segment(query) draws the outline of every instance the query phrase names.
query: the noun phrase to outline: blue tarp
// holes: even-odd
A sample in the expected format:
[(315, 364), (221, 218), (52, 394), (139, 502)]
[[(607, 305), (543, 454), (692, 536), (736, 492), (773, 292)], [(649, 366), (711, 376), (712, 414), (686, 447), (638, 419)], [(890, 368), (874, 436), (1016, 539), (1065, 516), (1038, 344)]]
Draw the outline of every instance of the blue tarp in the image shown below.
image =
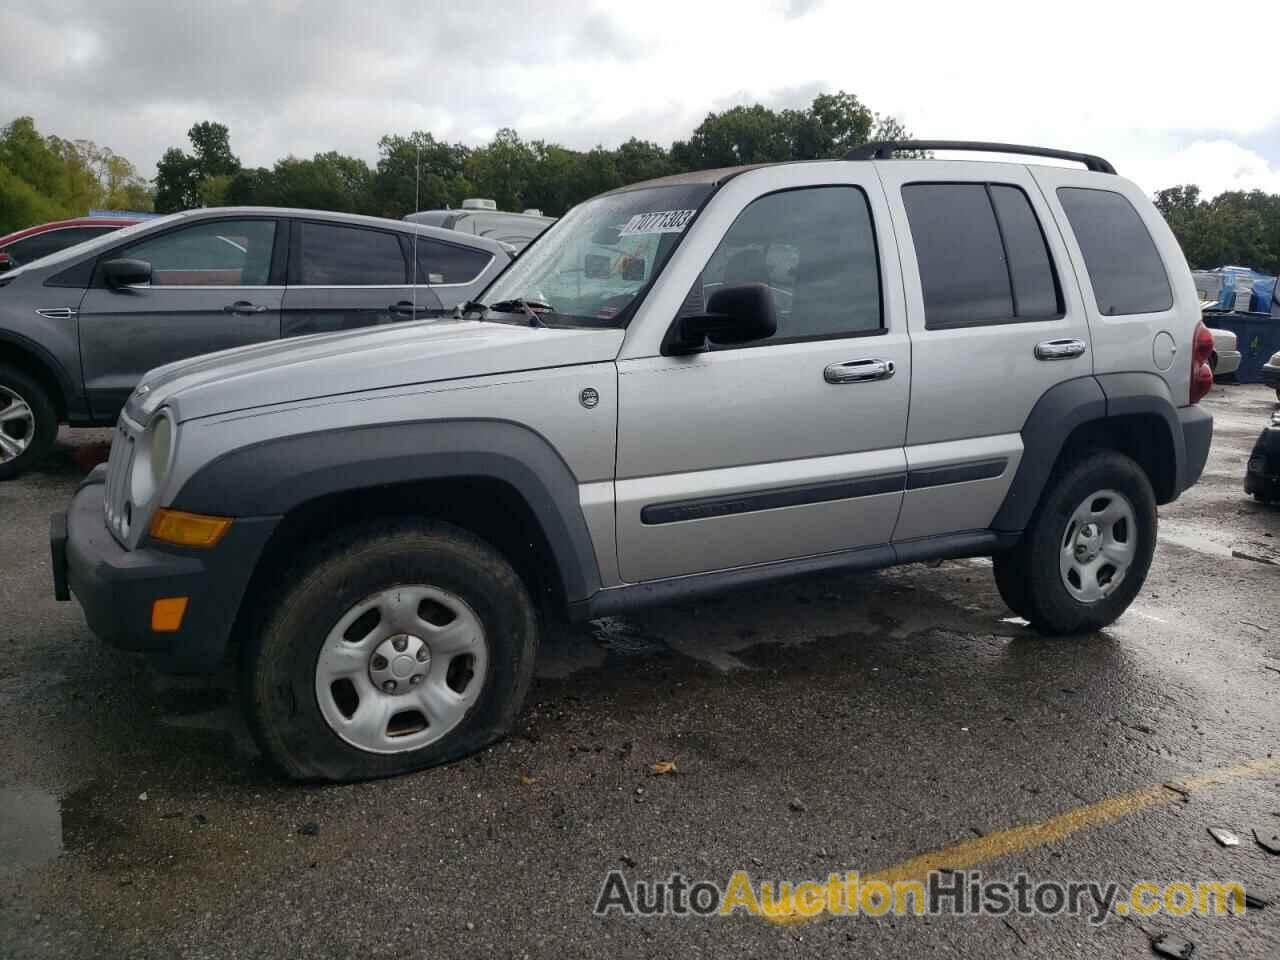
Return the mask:
[(1272, 315), (1277, 291), (1277, 277), (1263, 274), (1246, 267), (1234, 266), (1225, 266), (1209, 272), (1220, 275), (1222, 281), (1220, 289), (1219, 308), (1225, 310), (1234, 310), (1234, 293), (1237, 277), (1245, 277), (1250, 282), (1252, 289), (1249, 312)]

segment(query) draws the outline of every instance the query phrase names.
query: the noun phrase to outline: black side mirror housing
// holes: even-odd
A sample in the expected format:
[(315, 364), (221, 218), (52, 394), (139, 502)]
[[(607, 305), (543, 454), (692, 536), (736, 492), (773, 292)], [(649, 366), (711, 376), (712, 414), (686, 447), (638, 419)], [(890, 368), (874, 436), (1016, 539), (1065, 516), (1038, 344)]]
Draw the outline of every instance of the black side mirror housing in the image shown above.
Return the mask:
[(740, 344), (767, 338), (775, 334), (777, 329), (777, 316), (775, 303), (769, 287), (763, 283), (747, 283), (722, 287), (714, 292), (707, 301), (705, 313), (681, 318), (678, 323), (676, 338), (669, 351), (675, 353), (691, 353), (704, 351), (710, 345)]
[(103, 280), (109, 286), (116, 289), (129, 286), (151, 283), (152, 277), (152, 267), (149, 262), (135, 259), (116, 259), (103, 262), (101, 266)]

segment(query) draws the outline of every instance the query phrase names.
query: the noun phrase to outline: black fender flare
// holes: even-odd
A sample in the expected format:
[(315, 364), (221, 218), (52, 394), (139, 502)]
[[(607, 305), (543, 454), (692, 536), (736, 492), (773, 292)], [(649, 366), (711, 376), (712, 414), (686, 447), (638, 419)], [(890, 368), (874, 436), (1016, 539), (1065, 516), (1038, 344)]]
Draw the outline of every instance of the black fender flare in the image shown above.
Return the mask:
[(1178, 493), (1196, 479), (1190, 475), (1183, 425), (1168, 386), (1162, 378), (1152, 373), (1130, 372), (1081, 377), (1056, 384), (1044, 393), (1033, 407), (1021, 431), (1023, 454), (1005, 499), (991, 524), (991, 529), (1002, 532), (1019, 532), (1025, 529), (1067, 438), (1082, 424), (1109, 418), (1139, 414), (1157, 416), (1168, 428), (1177, 470), (1176, 489)]
[[(69, 408), (78, 394), (75, 383), (55, 355), (36, 341), (12, 331), (0, 329), (0, 344), (10, 345), (30, 355), (52, 377), (62, 394), (63, 408)], [(52, 398), (57, 406), (58, 398)]]
[(175, 509), (211, 515), (239, 517), (283, 515), (307, 502), (327, 495), (433, 479), (480, 477), (504, 481), (522, 496), (539, 523), (555, 558), (568, 603), (583, 599), (600, 589), (599, 567), (579, 499), (579, 482), (549, 441), (531, 429), (509, 421), (475, 419), (418, 421), (330, 429), (258, 442), (220, 455), (195, 472), (183, 485), (170, 505)]

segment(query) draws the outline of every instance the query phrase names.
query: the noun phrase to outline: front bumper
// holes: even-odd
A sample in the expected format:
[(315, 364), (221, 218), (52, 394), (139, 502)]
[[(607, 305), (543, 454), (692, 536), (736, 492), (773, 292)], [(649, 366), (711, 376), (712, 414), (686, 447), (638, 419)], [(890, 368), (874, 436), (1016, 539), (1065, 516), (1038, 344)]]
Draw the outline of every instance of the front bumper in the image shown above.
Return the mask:
[[(103, 640), (122, 649), (143, 652), (165, 673), (201, 673), (216, 670), (222, 662), (247, 584), (278, 518), (237, 519), (217, 547), (203, 551), (145, 545), (132, 551), (123, 548), (108, 531), (103, 513), (104, 474), (96, 470), (79, 488), (66, 512), (50, 516), (50, 538), (55, 594), (60, 601), (76, 596), (92, 631)], [(180, 629), (175, 632), (156, 632), (151, 629), (151, 607), (156, 599), (183, 596), (190, 598)]]
[(1273, 365), (1269, 363), (1263, 365), (1261, 373), (1263, 383), (1280, 390), (1280, 366)]

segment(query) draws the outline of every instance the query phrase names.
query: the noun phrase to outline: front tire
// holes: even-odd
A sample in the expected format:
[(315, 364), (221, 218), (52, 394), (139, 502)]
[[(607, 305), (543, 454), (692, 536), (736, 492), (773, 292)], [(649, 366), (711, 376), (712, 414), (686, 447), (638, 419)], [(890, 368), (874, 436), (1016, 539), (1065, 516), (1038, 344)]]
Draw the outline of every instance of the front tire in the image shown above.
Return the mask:
[(997, 585), (1011, 608), (1042, 633), (1053, 635), (1091, 632), (1111, 624), (1125, 611), (1144, 584), (1154, 551), (1157, 529), (1155, 496), (1145, 472), (1131, 458), (1114, 451), (1095, 452), (1056, 473), (1019, 544), (997, 560)]
[(493, 548), (461, 528), (434, 522), (375, 523), (340, 534), (317, 545), (282, 579), (283, 597), (242, 651), (242, 691), (251, 727), (262, 750), (287, 776), (297, 779), (347, 781), (395, 775), (455, 760), (484, 747), (509, 732), (530, 685), (538, 637), (538, 619), (526, 587), (509, 563)]
[(57, 413), (52, 401), (41, 384), (22, 370), (8, 365), (0, 365), (0, 480), (12, 479), (24, 473), (48, 454), (56, 439), (58, 424)]

